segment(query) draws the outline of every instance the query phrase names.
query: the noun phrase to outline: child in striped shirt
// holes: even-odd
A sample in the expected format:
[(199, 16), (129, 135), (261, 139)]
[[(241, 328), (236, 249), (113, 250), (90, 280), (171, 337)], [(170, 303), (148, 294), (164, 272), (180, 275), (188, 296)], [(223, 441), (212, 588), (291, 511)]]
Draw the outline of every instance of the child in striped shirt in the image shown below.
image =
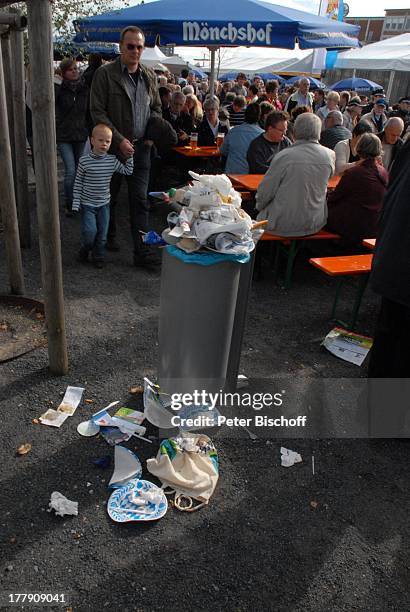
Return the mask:
[(98, 124), (93, 129), (91, 139), (92, 151), (80, 158), (74, 186), (72, 212), (81, 211), (81, 221), (82, 243), (79, 255), (79, 260), (84, 263), (88, 261), (91, 251), (93, 264), (98, 268), (102, 268), (104, 264), (105, 251), (110, 213), (110, 183), (112, 176), (115, 172), (127, 175), (133, 174), (133, 159), (132, 155), (124, 165), (113, 155), (107, 153), (110, 147), (112, 138), (112, 130), (104, 124)]

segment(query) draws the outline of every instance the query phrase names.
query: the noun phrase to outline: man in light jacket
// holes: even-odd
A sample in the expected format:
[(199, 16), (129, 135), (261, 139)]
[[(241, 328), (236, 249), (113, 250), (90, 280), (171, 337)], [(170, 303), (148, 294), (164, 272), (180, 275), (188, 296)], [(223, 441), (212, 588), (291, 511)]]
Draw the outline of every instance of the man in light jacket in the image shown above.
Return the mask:
[(326, 200), (327, 184), (335, 169), (335, 153), (319, 144), (321, 128), (321, 121), (317, 116), (310, 113), (304, 113), (295, 120), (295, 130), (296, 142), (290, 147), (281, 152), (275, 157), (258, 189), (256, 197), (256, 207), (259, 212), (257, 220), (268, 220), (268, 225), (266, 229), (282, 236), (301, 236), (308, 235), (318, 232), (327, 222), (327, 207)]

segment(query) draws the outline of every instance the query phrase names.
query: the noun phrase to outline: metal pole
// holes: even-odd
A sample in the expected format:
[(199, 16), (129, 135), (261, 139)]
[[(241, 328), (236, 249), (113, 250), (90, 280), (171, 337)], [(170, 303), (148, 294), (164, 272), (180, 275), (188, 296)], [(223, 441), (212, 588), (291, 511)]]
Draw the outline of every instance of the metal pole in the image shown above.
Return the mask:
[(11, 56), (11, 60), (13, 68), (12, 75), (12, 87), (11, 98), (13, 107), (14, 123), (14, 166), (15, 190), (19, 223), (20, 240), (22, 248), (29, 248), (31, 244), (30, 227), (30, 217), (28, 187), (27, 155), (26, 150), (26, 126), (25, 103), (24, 47), (23, 30), (11, 29), (10, 34)]
[(68, 370), (68, 361), (65, 326), (59, 215), (58, 196), (54, 94), (52, 71), (52, 27), (51, 4), (49, 0), (31, 0), (27, 4), (29, 31), (29, 50), (31, 61), (32, 104), (34, 153), (36, 164), (36, 192), (41, 265), (48, 339), (49, 367), (52, 373), (63, 376)]
[(211, 62), (210, 69), (210, 81), (209, 90), (211, 97), (213, 97), (215, 92), (215, 56), (217, 48), (215, 47), (209, 47), (210, 53)]
[(8, 118), (6, 104), (6, 95), (2, 53), (0, 51), (0, 169), (0, 191), (1, 195), (0, 200), (0, 204), (5, 233), (5, 243), (11, 293), (18, 294), (24, 294), (24, 282), (18, 225), (14, 188)]
[(386, 95), (388, 101), (390, 99), (393, 87), (394, 79), (395, 75), (395, 71), (394, 70), (390, 72), (389, 80)]

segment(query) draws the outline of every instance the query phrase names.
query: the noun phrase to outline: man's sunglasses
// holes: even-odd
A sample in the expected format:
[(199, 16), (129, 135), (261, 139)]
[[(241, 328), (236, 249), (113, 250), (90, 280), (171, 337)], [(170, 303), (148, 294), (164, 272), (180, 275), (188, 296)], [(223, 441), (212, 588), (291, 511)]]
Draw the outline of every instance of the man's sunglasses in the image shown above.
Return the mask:
[(127, 50), (131, 51), (135, 49), (142, 51), (144, 48), (144, 46), (140, 44), (136, 45), (138, 44), (127, 43), (126, 46)]

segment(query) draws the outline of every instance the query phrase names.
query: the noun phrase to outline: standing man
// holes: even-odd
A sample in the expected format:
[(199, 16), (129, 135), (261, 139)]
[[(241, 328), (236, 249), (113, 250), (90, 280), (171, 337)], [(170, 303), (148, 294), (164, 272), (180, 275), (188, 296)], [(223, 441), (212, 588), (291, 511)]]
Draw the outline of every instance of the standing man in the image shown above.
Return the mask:
[[(144, 136), (149, 119), (153, 115), (161, 116), (161, 101), (159, 96), (156, 76), (154, 72), (139, 63), (144, 49), (145, 39), (143, 32), (137, 26), (128, 26), (120, 34), (120, 58), (113, 62), (103, 66), (96, 71), (92, 85), (90, 107), (92, 119), (95, 124), (100, 123), (108, 125), (113, 131), (111, 151), (123, 160), (132, 154), (134, 158), (134, 167), (133, 174), (127, 178), (130, 224), (134, 249), (134, 266), (150, 267), (159, 261), (143, 243), (140, 232), (146, 232), (148, 228), (148, 205), (147, 196), (152, 142), (145, 140)], [(121, 175), (115, 174), (111, 183), (111, 215), (107, 246), (108, 250), (120, 250), (115, 240), (116, 230), (115, 207), (121, 181)]]
[(362, 112), (362, 106), (360, 98), (357, 96), (351, 98), (343, 114), (343, 124), (348, 130), (352, 131), (355, 126), (360, 120)]
[(361, 121), (366, 121), (371, 124), (372, 124), (376, 132), (382, 132), (387, 121), (388, 102), (384, 99), (381, 98), (376, 100), (371, 111), (361, 116)]
[(391, 170), (394, 162), (404, 143), (401, 137), (404, 127), (403, 119), (399, 117), (390, 117), (387, 121), (382, 132), (378, 134), (381, 141), (383, 150), (382, 155), (383, 166), (389, 173)]
[(313, 109), (313, 94), (309, 92), (310, 82), (308, 78), (302, 77), (299, 81), (299, 85), (297, 91), (288, 98), (286, 105), (284, 110), (290, 115), (293, 109), (302, 106), (306, 106)]

